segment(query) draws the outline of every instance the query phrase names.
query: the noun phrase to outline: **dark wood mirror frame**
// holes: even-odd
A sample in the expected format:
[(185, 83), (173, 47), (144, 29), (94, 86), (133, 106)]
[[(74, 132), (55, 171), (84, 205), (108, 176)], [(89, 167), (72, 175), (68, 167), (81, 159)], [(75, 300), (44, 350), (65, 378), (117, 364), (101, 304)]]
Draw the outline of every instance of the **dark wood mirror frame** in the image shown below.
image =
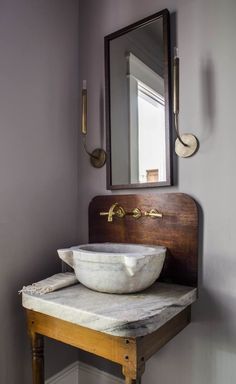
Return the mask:
[[(172, 128), (171, 130), (172, 114), (171, 89), (171, 65), (170, 42), (170, 17), (168, 9), (165, 9), (161, 11), (108, 35), (104, 37), (105, 49), (105, 90), (106, 122), (106, 137), (107, 159), (107, 189), (111, 190), (156, 187), (169, 186), (173, 184), (172, 165), (172, 155), (171, 146), (172, 140), (171, 136)], [(134, 30), (139, 29), (161, 18), (163, 19), (163, 36), (164, 80), (165, 111), (165, 121), (166, 143), (166, 181), (123, 184), (117, 185), (112, 183), (111, 135), (111, 112), (110, 77), (110, 42), (114, 39)]]

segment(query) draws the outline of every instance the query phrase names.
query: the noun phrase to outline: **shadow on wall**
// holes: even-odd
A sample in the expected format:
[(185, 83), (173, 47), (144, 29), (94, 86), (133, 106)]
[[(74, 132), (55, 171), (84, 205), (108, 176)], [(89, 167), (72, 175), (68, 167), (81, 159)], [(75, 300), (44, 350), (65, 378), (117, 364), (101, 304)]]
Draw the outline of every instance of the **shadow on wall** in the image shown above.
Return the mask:
[[(200, 204), (198, 204), (199, 216), (199, 274), (198, 278), (199, 294), (199, 298), (197, 302), (193, 307), (192, 316), (192, 322), (187, 329), (191, 338), (188, 347), (192, 352), (193, 357), (189, 357), (189, 361), (191, 376), (191, 380), (190, 384), (207, 384), (224, 383), (225, 381), (223, 376), (226, 368), (224, 365), (229, 363), (227, 359), (235, 360), (236, 344), (236, 333), (234, 308), (227, 303), (235, 302), (236, 298), (234, 292), (225, 292), (221, 290), (217, 292), (213, 289), (206, 289), (203, 285), (203, 278), (204, 272), (203, 267), (204, 222), (204, 215)], [(213, 125), (214, 115), (214, 105), (210, 105), (207, 113), (211, 114)], [(209, 80), (209, 92), (213, 84), (213, 80)], [(232, 373), (232, 383), (235, 379), (235, 373)], [(186, 334), (184, 341), (185, 344), (188, 335)], [(212, 256), (212, 264), (214, 260)], [(227, 263), (231, 262), (227, 259)], [(199, 368), (201, 372), (199, 375)]]
[(108, 373), (120, 378), (124, 379), (124, 377), (122, 373), (122, 369), (121, 365), (115, 363), (103, 358), (81, 350), (79, 350), (79, 361), (90, 365), (100, 370)]
[(195, 314), (197, 314), (197, 321), (203, 325), (208, 325), (207, 327), (206, 327), (209, 333), (209, 324), (210, 322), (210, 326), (212, 335), (211, 343), (216, 345), (215, 351), (220, 349), (228, 353), (231, 353), (235, 355), (236, 349), (236, 331), (234, 315), (232, 310), (232, 316), (230, 316), (231, 309), (228, 304), (230, 295), (235, 297), (232, 297), (231, 302), (236, 301), (235, 294), (228, 292), (224, 294), (221, 293), (217, 295), (212, 289), (212, 291), (202, 288), (200, 293), (201, 297), (199, 301), (199, 309), (201, 306), (201, 310), (196, 309)]
[[(195, 328), (195, 336), (191, 343), (193, 348), (195, 357), (192, 366), (193, 379), (192, 384), (197, 384), (197, 372), (200, 368), (202, 372), (200, 376), (204, 377), (204, 381), (199, 381), (203, 384), (225, 383), (225, 369), (228, 369), (228, 376), (232, 378), (231, 383), (235, 382), (235, 364), (236, 338), (235, 315), (233, 312), (233, 308), (228, 306), (230, 293), (217, 295), (213, 290), (202, 288), (200, 291), (200, 298), (198, 304), (194, 307), (193, 316), (193, 323), (195, 317), (197, 322), (193, 324)], [(229, 302), (235, 301), (235, 296)]]
[[(228, 347), (223, 349), (227, 352), (232, 353), (236, 353), (236, 329), (235, 324), (233, 321), (234, 315), (230, 316), (226, 315), (230, 313), (231, 307), (227, 307), (227, 303), (229, 303), (229, 297), (232, 296), (231, 302), (236, 301), (236, 295), (232, 292), (222, 293), (222, 289), (218, 294), (214, 290), (206, 289), (203, 285), (203, 277), (204, 273), (203, 258), (204, 230), (204, 213), (199, 203), (197, 202), (199, 217), (199, 263), (198, 282), (199, 298), (197, 302), (193, 307), (193, 322), (201, 323), (203, 326), (210, 323), (211, 325), (212, 332), (215, 332), (215, 337), (213, 337), (212, 342), (217, 339), (217, 345), (226, 346)], [(231, 260), (227, 259), (227, 264), (229, 264)], [(214, 263), (214, 259), (212, 259), (212, 263)], [(218, 283), (222, 285), (222, 281)], [(235, 267), (232, 264), (232, 269)]]
[(211, 58), (207, 56), (204, 60), (202, 64), (201, 74), (202, 82), (202, 107), (204, 119), (206, 122), (206, 126), (204, 126), (204, 130), (205, 140), (209, 138), (212, 134), (214, 128), (215, 116), (215, 112), (216, 110), (215, 106), (216, 102), (215, 98), (216, 98), (215, 75), (213, 62)]

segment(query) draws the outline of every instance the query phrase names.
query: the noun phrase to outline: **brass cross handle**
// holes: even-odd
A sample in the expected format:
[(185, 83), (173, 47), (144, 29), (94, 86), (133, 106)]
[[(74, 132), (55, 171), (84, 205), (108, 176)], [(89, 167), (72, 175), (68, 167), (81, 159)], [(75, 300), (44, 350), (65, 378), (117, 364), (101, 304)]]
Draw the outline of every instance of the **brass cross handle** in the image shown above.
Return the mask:
[(159, 212), (155, 209), (151, 209), (150, 211), (145, 211), (144, 214), (145, 216), (153, 218), (162, 218), (163, 216), (163, 214)]
[(113, 216), (116, 216), (120, 218), (123, 218), (125, 215), (126, 214), (123, 208), (124, 207), (119, 206), (118, 203), (114, 203), (110, 208), (108, 212), (100, 212), (100, 216), (108, 216), (108, 222), (112, 222), (113, 220)]

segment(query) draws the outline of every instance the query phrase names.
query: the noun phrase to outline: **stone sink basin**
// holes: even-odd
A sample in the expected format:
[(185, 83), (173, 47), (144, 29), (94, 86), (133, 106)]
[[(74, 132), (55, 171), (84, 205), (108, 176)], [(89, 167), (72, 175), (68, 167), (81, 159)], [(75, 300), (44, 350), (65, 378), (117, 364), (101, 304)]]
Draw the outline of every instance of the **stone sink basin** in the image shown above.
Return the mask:
[(74, 269), (77, 278), (82, 284), (91, 289), (96, 291), (121, 294), (141, 291), (147, 288), (154, 283), (159, 276), (162, 269), (165, 258), (166, 248), (161, 246), (117, 243), (92, 243), (81, 245), (67, 249), (61, 249), (57, 251), (60, 258)]

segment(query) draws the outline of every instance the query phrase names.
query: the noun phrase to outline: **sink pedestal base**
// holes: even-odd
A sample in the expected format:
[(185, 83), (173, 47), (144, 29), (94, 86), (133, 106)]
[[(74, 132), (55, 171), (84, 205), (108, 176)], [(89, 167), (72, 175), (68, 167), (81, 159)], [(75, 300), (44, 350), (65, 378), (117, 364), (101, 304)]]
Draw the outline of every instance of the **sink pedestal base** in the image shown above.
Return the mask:
[(145, 362), (189, 323), (191, 316), (191, 306), (188, 306), (157, 330), (144, 336), (134, 337), (127, 337), (113, 336), (106, 333), (97, 331), (84, 327), (38, 312), (27, 309), (28, 332), (31, 339), (32, 351), (32, 364), (33, 384), (44, 384), (44, 364), (43, 341), (43, 336), (48, 337), (81, 349), (112, 361), (121, 365), (123, 373), (125, 377), (125, 384), (140, 384), (142, 375), (145, 369)]

